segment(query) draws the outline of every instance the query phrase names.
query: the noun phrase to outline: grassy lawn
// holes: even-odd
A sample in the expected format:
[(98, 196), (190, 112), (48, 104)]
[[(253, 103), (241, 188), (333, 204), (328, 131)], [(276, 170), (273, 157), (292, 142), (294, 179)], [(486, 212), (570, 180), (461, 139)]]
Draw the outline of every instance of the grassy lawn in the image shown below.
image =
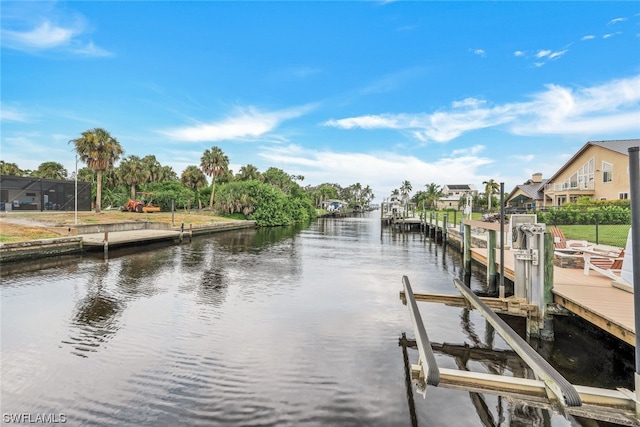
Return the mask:
[[(625, 247), (627, 239), (628, 232), (631, 226), (629, 225), (599, 225), (598, 230), (598, 244), (609, 245), (619, 247)], [(596, 243), (596, 229), (595, 225), (561, 225), (557, 227), (562, 230), (565, 236), (569, 240), (586, 240), (593, 243)]]
[[(0, 216), (0, 243), (7, 243), (18, 242), (48, 238), (61, 237), (55, 231), (47, 229), (47, 227), (60, 227), (73, 226), (75, 222), (75, 216), (73, 212), (38, 212), (34, 213), (11, 213)], [(98, 214), (94, 212), (78, 212), (78, 224), (94, 224), (143, 221), (172, 224), (172, 212), (143, 213), (112, 211), (104, 211)], [(178, 227), (183, 221), (186, 227), (191, 223), (195, 226), (221, 222), (228, 222), (238, 218), (227, 218), (219, 216), (207, 211), (176, 211), (173, 215), (173, 224)]]
[(9, 243), (43, 239), (50, 238), (60, 237), (59, 235), (46, 229), (47, 228), (26, 226), (14, 224), (0, 223), (0, 243)]

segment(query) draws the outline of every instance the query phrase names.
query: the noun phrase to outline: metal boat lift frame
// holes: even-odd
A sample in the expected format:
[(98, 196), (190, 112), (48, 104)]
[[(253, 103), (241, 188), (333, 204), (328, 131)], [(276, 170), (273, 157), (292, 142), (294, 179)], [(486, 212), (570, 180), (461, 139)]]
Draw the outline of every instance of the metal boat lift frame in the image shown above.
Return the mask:
[[(469, 307), (477, 309), (498, 334), (502, 337), (533, 371), (538, 379), (517, 378), (485, 373), (439, 368), (420, 313), (414, 294), (407, 276), (402, 276), (403, 290), (400, 294), (401, 301), (409, 307), (419, 356), (418, 363), (411, 365), (411, 375), (418, 391), (426, 398), (427, 386), (437, 386), (498, 395), (521, 401), (534, 406), (552, 409), (564, 415), (573, 415), (633, 426), (640, 426), (638, 419), (635, 414), (636, 402), (634, 393), (625, 389), (613, 390), (573, 385), (559, 373), (523, 339), (504, 322), (483, 300), (476, 295), (458, 279), (454, 279), (454, 284), (465, 299)], [(425, 301), (429, 299), (423, 295), (417, 296)]]

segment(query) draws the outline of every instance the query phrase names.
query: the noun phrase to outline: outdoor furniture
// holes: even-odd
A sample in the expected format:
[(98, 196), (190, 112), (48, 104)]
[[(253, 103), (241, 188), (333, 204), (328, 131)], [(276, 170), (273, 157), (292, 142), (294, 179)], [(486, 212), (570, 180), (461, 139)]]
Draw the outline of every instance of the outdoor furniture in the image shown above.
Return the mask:
[(567, 240), (563, 232), (557, 226), (553, 226), (548, 229), (552, 234), (554, 238), (554, 249), (558, 251), (568, 251), (572, 252), (577, 250), (586, 249), (592, 248), (592, 244), (585, 240)]
[(589, 276), (589, 270), (593, 270), (607, 277), (611, 278), (614, 282), (626, 285), (631, 286), (621, 275), (625, 250), (621, 249), (620, 251), (607, 251), (585, 250), (583, 251), (584, 263), (584, 274)]

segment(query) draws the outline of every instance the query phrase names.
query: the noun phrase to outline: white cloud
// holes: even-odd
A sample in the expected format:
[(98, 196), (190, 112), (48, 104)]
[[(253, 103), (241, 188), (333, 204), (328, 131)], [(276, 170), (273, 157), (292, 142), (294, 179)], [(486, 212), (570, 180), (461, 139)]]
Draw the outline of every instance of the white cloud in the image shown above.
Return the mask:
[(359, 128), (368, 129), (379, 129), (383, 128), (394, 129), (399, 129), (408, 126), (402, 123), (407, 116), (401, 114), (397, 115), (382, 115), (369, 115), (337, 120), (330, 120), (324, 123), (325, 126), (337, 127), (345, 129)]
[(80, 33), (79, 29), (59, 27), (49, 22), (43, 22), (38, 27), (31, 30), (23, 32), (7, 30), (3, 30), (2, 34), (5, 42), (12, 46), (27, 48), (44, 49), (67, 45), (74, 36)]
[(56, 3), (40, 2), (35, 6), (28, 2), (13, 2), (3, 6), (4, 15), (2, 20), (1, 41), (2, 47), (27, 52), (33, 52), (54, 51), (71, 53), (75, 55), (92, 56), (107, 56), (111, 53), (98, 47), (91, 41), (86, 38), (88, 31), (88, 24), (83, 16), (70, 10), (57, 7)]
[(508, 103), (500, 105), (490, 105), (487, 101), (471, 98), (453, 103), (451, 108), (430, 113), (367, 115), (327, 121), (323, 125), (346, 129), (392, 129), (405, 132), (422, 142), (448, 142), (468, 132), (484, 128), (501, 127), (517, 135), (556, 134), (595, 134), (613, 131), (640, 131), (640, 75), (628, 78), (616, 80), (597, 86), (582, 88), (574, 88), (557, 85), (547, 85), (543, 91), (532, 95), (529, 101)]
[(514, 52), (514, 56), (518, 57), (523, 56), (526, 54), (522, 51), (519, 50)]
[(618, 32), (610, 33), (603, 35), (603, 39), (607, 39), (621, 34), (621, 32), (617, 31)]
[(615, 18), (611, 20), (606, 24), (608, 25), (612, 25), (621, 22), (626, 21), (626, 18), (625, 18), (619, 17), (621, 18)]
[(472, 50), (474, 54), (479, 56), (484, 57), (486, 56), (486, 52), (482, 49), (476, 49)]
[[(490, 158), (477, 156), (478, 152), (482, 151), (482, 146), (473, 147), (467, 150), (458, 150), (441, 158), (427, 162), (414, 156), (397, 154), (386, 152), (359, 153), (349, 152), (343, 153), (306, 149), (296, 145), (267, 147), (260, 153), (261, 157), (277, 167), (281, 167), (290, 173), (305, 175), (305, 184), (316, 185), (325, 182), (335, 182), (337, 177), (343, 181), (337, 183), (344, 186), (358, 182), (365, 183), (371, 186), (378, 200), (388, 196), (393, 189), (398, 188), (402, 180), (408, 180), (413, 184), (414, 192), (431, 182), (442, 184), (451, 183), (472, 183), (482, 181), (483, 177), (477, 173), (478, 168), (493, 162)], [(381, 174), (382, 169), (385, 173)]]
[(93, 42), (89, 42), (89, 43), (75, 47), (71, 48), (70, 51), (74, 53), (87, 56), (98, 57), (102, 57), (111, 56), (112, 53), (104, 49), (97, 47)]
[(595, 36), (593, 35), (586, 35), (581, 38), (582, 42), (583, 41), (595, 39)]
[(551, 54), (553, 52), (550, 50), (540, 50), (535, 54), (536, 58), (542, 58)]
[(2, 104), (0, 107), (0, 120), (7, 122), (27, 122), (29, 119), (28, 114), (18, 109)]
[(253, 107), (238, 108), (235, 114), (220, 121), (209, 123), (201, 123), (191, 126), (157, 131), (172, 139), (190, 142), (205, 142), (227, 140), (251, 140), (269, 133), (278, 127), (283, 121), (301, 116), (312, 109), (311, 105), (289, 109), (269, 112), (262, 112)]
[(550, 54), (549, 54), (548, 58), (551, 60), (555, 60), (563, 56), (568, 50), (566, 48), (565, 50), (553, 52)]

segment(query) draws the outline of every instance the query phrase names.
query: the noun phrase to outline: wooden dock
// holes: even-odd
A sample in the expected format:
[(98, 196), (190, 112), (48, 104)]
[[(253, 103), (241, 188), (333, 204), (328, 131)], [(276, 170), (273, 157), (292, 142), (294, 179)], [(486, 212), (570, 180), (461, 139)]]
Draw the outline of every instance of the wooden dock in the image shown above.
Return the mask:
[[(563, 268), (555, 266), (554, 273), (553, 295), (555, 303), (573, 313), (631, 345), (635, 347), (635, 332), (633, 294), (612, 286), (612, 280), (593, 271), (589, 276), (585, 276), (582, 269)], [(506, 249), (504, 259), (505, 278), (514, 281), (514, 255), (512, 251)], [(487, 248), (471, 248), (472, 259), (484, 265), (487, 263)], [(497, 254), (495, 259), (500, 260)], [(498, 262), (498, 272), (500, 267)]]

